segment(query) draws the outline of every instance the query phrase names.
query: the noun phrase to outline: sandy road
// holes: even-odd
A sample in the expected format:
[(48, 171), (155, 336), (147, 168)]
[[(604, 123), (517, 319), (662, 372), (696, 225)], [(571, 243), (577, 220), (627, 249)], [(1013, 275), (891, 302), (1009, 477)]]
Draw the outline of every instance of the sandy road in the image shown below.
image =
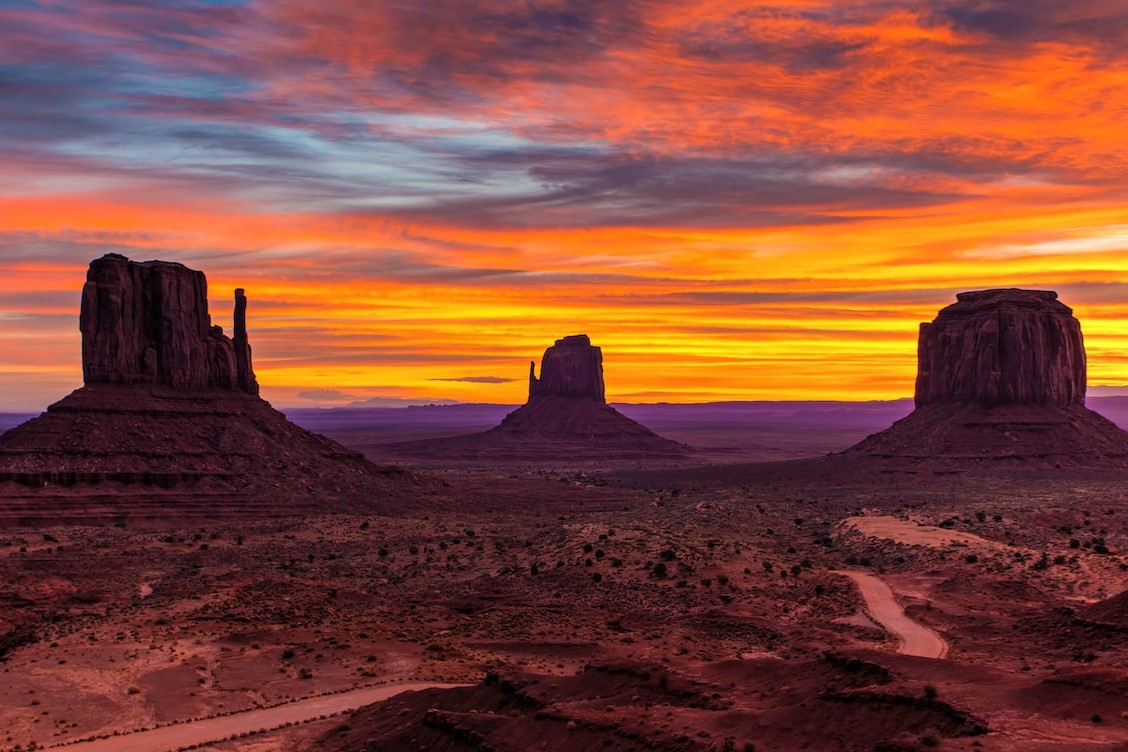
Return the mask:
[(866, 604), (866, 611), (872, 619), (898, 638), (900, 642), (897, 652), (907, 655), (929, 658), (944, 658), (948, 651), (948, 644), (937, 632), (910, 619), (896, 600), (892, 591), (886, 582), (877, 576), (868, 573), (852, 571), (837, 571), (836, 573), (850, 578), (857, 586)]
[(323, 715), (354, 710), (365, 705), (381, 701), (407, 691), (416, 691), (431, 688), (451, 688), (469, 685), (433, 682), (406, 682), (366, 688), (298, 701), (277, 707), (247, 711), (226, 716), (185, 723), (98, 740), (68, 745), (58, 748), (73, 752), (166, 752), (185, 746), (219, 741), (232, 735), (279, 727), (287, 723), (300, 723), (314, 720)]

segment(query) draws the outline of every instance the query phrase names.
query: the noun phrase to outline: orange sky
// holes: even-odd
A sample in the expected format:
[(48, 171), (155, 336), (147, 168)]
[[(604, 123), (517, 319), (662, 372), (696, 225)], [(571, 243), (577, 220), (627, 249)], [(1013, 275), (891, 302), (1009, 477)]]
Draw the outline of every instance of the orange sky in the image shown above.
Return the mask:
[(0, 11), (0, 409), (38, 409), (80, 384), (77, 300), (88, 261), (107, 252), (180, 261), (208, 273), (215, 323), (230, 325), (229, 289), (247, 287), (256, 367), (266, 397), (281, 405), (335, 404), (370, 398), (522, 402), (528, 362), (559, 336), (586, 331), (604, 351), (609, 399), (627, 401), (750, 399), (887, 399), (912, 394), (916, 328), (963, 289), (1016, 285), (1056, 289), (1083, 321), (1092, 385), (1127, 384), (1128, 291), (1128, 8), (1115, 1), (798, 2), (755, 5), (722, 1), (372, 2), (171, 2), (161, 8), (69, 0)]

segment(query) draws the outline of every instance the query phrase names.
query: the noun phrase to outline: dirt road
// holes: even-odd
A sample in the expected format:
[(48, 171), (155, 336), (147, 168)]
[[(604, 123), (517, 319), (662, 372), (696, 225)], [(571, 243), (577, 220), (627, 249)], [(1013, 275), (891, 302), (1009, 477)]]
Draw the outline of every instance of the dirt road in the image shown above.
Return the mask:
[(937, 632), (908, 618), (887, 583), (879, 577), (868, 573), (851, 571), (839, 571), (836, 573), (849, 577), (857, 586), (866, 604), (866, 611), (873, 620), (899, 639), (898, 652), (902, 654), (930, 658), (944, 658), (948, 651), (948, 644)]
[(449, 688), (467, 685), (430, 682), (407, 682), (378, 686), (303, 700), (272, 708), (248, 711), (221, 717), (196, 721), (61, 747), (69, 752), (165, 752), (185, 746), (222, 740), (232, 735), (279, 727), (287, 723), (300, 723), (314, 720), (324, 715), (351, 710), (392, 697), (403, 692), (434, 688)]

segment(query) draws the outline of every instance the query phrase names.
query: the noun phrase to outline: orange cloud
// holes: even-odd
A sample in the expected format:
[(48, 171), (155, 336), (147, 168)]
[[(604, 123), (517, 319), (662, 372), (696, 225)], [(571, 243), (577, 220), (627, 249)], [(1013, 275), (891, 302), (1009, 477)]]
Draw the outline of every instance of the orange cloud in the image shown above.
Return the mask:
[(611, 399), (892, 398), (912, 392), (917, 321), (928, 320), (961, 289), (1010, 285), (1056, 288), (1083, 320), (1093, 384), (1128, 384), (1122, 321), (1128, 313), (1128, 250), (1124, 89), (1128, 84), (1128, 13), (1116, 3), (896, 3), (673, 1), (482, 3), (275, 2), (163, 15), (75, 1), (0, 12), (0, 56), (13, 72), (4, 90), (14, 115), (0, 126), (0, 150), (8, 166), (0, 182), (0, 385), (13, 404), (42, 403), (80, 381), (75, 313), (86, 261), (107, 251), (178, 260), (208, 272), (215, 322), (227, 324), (230, 287), (248, 287), (256, 362), (267, 397), (297, 404), (301, 393), (515, 402), (523, 398), (525, 367), (556, 337), (585, 330), (604, 350)]

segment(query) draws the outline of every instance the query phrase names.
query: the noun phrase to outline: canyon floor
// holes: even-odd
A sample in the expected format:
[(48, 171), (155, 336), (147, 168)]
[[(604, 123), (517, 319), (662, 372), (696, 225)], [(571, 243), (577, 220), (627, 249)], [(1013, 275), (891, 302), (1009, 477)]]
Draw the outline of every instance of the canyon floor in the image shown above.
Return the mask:
[[(233, 520), (231, 513), (142, 525), (125, 518), (102, 525), (31, 526), (9, 520), (0, 533), (0, 750), (23, 750), (119, 735), (120, 744), (74, 749), (197, 749), (297, 752), (301, 750), (908, 750), (1128, 750), (1128, 600), (1114, 598), (1128, 582), (1128, 477), (1092, 477), (1080, 472), (867, 473), (765, 479), (733, 462), (801, 457), (846, 447), (870, 430), (863, 424), (827, 432), (805, 424), (747, 430), (669, 423), (654, 427), (670, 438), (710, 449), (682, 460), (602, 462), (594, 456), (484, 467), (427, 460), (420, 468), (437, 476), (439, 488), (395, 515), (357, 514)], [(379, 461), (389, 431), (310, 425)], [(121, 735), (164, 726), (158, 741)], [(392, 698), (354, 711), (353, 697)], [(200, 719), (233, 719), (216, 725), (211, 743)], [(442, 426), (430, 425), (415, 436), (442, 435)]]

